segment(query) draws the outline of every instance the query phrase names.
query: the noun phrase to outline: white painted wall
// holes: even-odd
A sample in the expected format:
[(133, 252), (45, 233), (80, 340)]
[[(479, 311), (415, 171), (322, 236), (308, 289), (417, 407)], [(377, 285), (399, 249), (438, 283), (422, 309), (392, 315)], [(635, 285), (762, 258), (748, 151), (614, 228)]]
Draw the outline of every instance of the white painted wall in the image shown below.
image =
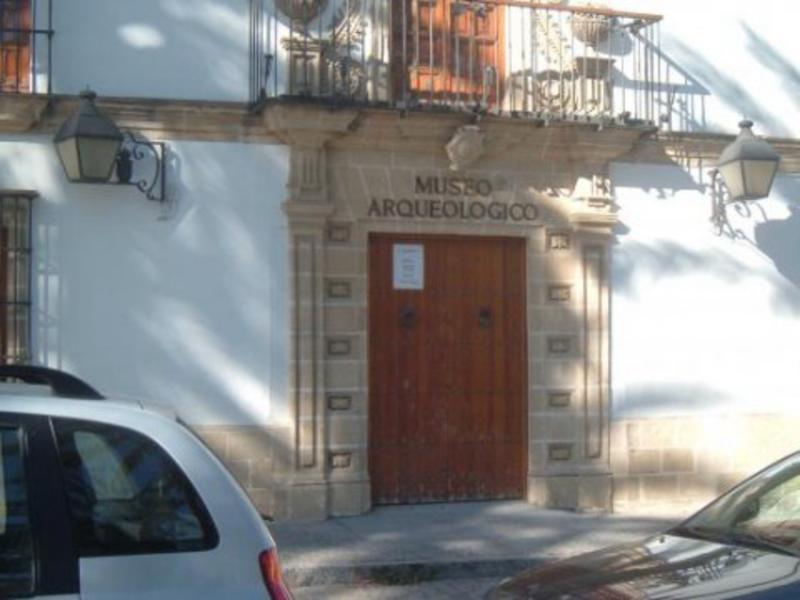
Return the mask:
[(770, 198), (753, 204), (751, 218), (740, 217), (733, 208), (728, 211), (734, 226), (741, 231), (742, 239), (715, 236), (709, 222), (710, 200), (699, 185), (682, 167), (616, 164), (611, 173), (622, 221), (612, 255), (612, 367), (614, 418), (683, 414), (699, 412), (800, 412), (798, 377), (800, 364), (800, 177), (778, 177)]
[[(740, 217), (733, 208), (727, 211), (743, 238), (716, 237), (709, 222), (710, 202), (702, 176), (679, 166), (616, 164), (611, 173), (622, 220), (612, 258), (612, 377), (614, 418), (705, 413), (799, 412), (797, 374), (800, 370), (800, 176), (778, 177), (770, 197), (753, 205), (751, 217)], [(800, 6), (787, 1), (771, 0), (755, 3), (738, 0), (614, 0), (613, 8), (663, 14), (661, 27), (662, 69), (667, 69), (676, 91), (670, 128), (681, 130), (735, 133), (741, 117), (753, 118), (758, 135), (800, 137), (800, 112), (796, 101), (800, 90), (800, 39), (795, 28)]]
[(197, 424), (235, 424), (274, 423), (288, 419), (286, 397), (288, 369), (287, 297), (285, 291), (288, 263), (285, 217), (280, 209), (289, 164), (286, 147), (226, 143), (170, 142), (173, 209), (165, 210), (132, 188), (67, 183), (49, 137), (25, 137), (0, 141), (0, 188), (34, 189), (42, 195), (34, 202), (33, 343), (36, 362), (72, 371), (108, 394), (122, 393), (171, 404), (186, 421)]
[(744, 116), (753, 120), (759, 134), (788, 137), (800, 137), (800, 112), (797, 101), (800, 90), (800, 37), (797, 33), (800, 4), (787, 0), (701, 0), (616, 0), (607, 3), (617, 9), (665, 15), (661, 27), (662, 70), (668, 68), (670, 81), (677, 86), (671, 127), (677, 130), (735, 132), (737, 123)]
[[(249, 97), (249, 0), (147, 0), (125, 1), (91, 0), (53, 0), (53, 91), (58, 94), (75, 94), (88, 85), (101, 95), (185, 99), (247, 101)], [(45, 17), (41, 10), (39, 21)]]

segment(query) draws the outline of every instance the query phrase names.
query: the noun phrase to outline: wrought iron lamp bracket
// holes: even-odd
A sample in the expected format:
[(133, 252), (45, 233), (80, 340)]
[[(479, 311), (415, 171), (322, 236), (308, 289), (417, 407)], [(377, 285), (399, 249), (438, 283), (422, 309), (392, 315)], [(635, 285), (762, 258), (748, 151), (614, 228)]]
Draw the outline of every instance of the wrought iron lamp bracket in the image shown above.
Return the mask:
[[(167, 145), (163, 142), (154, 142), (138, 137), (132, 131), (123, 131), (123, 142), (116, 161), (116, 172), (118, 184), (135, 186), (150, 201), (164, 202), (166, 198), (166, 169)], [(152, 175), (142, 177), (137, 180), (133, 181), (133, 164), (147, 158), (148, 156), (152, 158), (153, 164)]]
[(722, 178), (719, 170), (715, 168), (709, 172), (711, 179), (710, 187), (711, 205), (711, 221), (716, 235), (720, 236), (724, 235), (731, 238), (744, 238), (743, 231), (734, 228), (731, 224), (728, 218), (727, 211), (728, 206), (732, 206), (739, 215), (745, 218), (750, 218), (752, 215), (752, 211), (748, 203), (742, 200), (732, 201), (730, 193)]

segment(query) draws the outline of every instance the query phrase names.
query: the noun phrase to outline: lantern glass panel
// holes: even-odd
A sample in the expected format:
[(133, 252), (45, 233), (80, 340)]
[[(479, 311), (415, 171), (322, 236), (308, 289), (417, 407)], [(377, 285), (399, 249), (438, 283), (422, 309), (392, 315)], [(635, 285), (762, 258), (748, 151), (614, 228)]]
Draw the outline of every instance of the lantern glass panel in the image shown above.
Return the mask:
[(120, 140), (98, 138), (78, 138), (78, 147), (83, 181), (105, 182), (110, 178), (120, 145)]
[(75, 138), (68, 138), (61, 141), (56, 144), (58, 154), (60, 158), (66, 174), (69, 180), (75, 182), (81, 180), (80, 162), (78, 156), (77, 142)]
[(753, 160), (744, 160), (743, 167), (747, 198), (760, 198), (768, 196), (771, 185), (777, 169), (777, 163), (773, 161)]
[(741, 161), (734, 161), (725, 165), (718, 167), (720, 173), (728, 189), (732, 200), (741, 199), (745, 194), (745, 184), (743, 171)]

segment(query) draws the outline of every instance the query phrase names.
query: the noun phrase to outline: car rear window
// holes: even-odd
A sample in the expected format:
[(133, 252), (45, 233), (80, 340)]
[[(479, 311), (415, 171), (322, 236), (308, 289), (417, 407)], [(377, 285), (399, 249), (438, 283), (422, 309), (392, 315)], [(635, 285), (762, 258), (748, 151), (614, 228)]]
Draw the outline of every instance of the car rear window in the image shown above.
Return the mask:
[(212, 548), (217, 545), (217, 534), (209, 515), (197, 493), (181, 470), (162, 448), (144, 435), (119, 427), (74, 420), (56, 420), (54, 423), (69, 504), (75, 526), (79, 555), (96, 556), (200, 551)]
[(33, 590), (34, 582), (34, 559), (32, 535), (29, 517), (28, 497), (23, 458), (23, 431), (16, 427), (0, 426), (0, 598), (30, 594)]

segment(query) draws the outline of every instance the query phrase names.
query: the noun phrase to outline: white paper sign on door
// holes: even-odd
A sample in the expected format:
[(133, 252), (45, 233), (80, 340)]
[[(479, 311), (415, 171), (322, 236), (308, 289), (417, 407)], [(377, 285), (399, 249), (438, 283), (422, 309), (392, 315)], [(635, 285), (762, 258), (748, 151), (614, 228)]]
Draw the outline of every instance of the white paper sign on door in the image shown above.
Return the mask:
[(420, 290), (424, 289), (424, 246), (421, 244), (393, 244), (393, 288), (405, 290)]

